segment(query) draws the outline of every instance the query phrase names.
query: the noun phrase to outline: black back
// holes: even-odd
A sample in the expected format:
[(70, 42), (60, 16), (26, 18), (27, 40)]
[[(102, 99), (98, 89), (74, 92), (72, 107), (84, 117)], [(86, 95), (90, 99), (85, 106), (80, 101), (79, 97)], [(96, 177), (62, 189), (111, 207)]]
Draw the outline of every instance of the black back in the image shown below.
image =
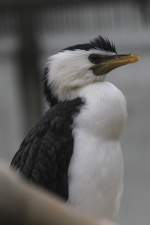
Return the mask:
[(51, 110), (47, 111), (40, 122), (31, 130), (22, 143), (19, 150), (15, 155), (11, 163), (11, 166), (21, 173), (24, 177), (33, 182), (67, 200), (68, 196), (68, 168), (71, 157), (73, 153), (73, 141), (72, 132), (73, 118), (79, 111), (83, 103), (80, 98), (76, 98), (76, 99), (69, 101), (62, 102), (54, 106)]

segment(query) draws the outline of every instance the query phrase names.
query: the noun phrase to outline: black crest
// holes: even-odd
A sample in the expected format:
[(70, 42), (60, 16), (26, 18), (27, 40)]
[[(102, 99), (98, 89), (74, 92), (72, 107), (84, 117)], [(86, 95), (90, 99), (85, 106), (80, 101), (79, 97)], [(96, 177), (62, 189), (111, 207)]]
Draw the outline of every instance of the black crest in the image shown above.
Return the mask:
[(88, 43), (75, 45), (64, 49), (62, 50), (71, 50), (73, 51), (78, 49), (82, 50), (86, 50), (87, 51), (93, 49), (95, 49), (107, 51), (115, 53), (117, 53), (116, 48), (113, 42), (111, 41), (107, 38), (103, 38), (103, 37), (99, 35), (98, 37)]
[(90, 42), (91, 46), (93, 46), (94, 49), (99, 49), (112, 52), (117, 53), (116, 48), (114, 43), (107, 38), (103, 38), (102, 36), (98, 36), (98, 37), (94, 39), (94, 40)]

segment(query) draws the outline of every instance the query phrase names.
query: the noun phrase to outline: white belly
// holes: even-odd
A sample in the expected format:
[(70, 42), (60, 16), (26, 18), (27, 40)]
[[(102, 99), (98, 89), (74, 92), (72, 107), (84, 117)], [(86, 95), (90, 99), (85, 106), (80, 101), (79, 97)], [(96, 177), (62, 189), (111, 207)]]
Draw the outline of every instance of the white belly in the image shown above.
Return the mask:
[(69, 202), (82, 212), (89, 216), (93, 216), (97, 218), (104, 218), (114, 219), (119, 208), (121, 195), (123, 187), (123, 162), (122, 153), (119, 141), (120, 135), (126, 119), (126, 105), (124, 97), (120, 91), (115, 87), (107, 82), (102, 85), (95, 85), (94, 89), (92, 84), (91, 90), (84, 90), (81, 94), (85, 99), (85, 105), (75, 120), (75, 127), (73, 131), (74, 141), (74, 149), (69, 168)]
[[(97, 139), (92, 138), (86, 135), (80, 133), (78, 137), (76, 135), (76, 140), (74, 148), (74, 154), (71, 160), (69, 171), (69, 176), (70, 180), (69, 185), (69, 202), (82, 212), (88, 215), (93, 216), (97, 218), (108, 218), (113, 219), (116, 215), (119, 208), (120, 202), (120, 197), (122, 192), (123, 184), (123, 163), (122, 154), (119, 142), (114, 142), (104, 143)], [(84, 142), (84, 148), (82, 147)], [(82, 151), (79, 150), (82, 149)]]

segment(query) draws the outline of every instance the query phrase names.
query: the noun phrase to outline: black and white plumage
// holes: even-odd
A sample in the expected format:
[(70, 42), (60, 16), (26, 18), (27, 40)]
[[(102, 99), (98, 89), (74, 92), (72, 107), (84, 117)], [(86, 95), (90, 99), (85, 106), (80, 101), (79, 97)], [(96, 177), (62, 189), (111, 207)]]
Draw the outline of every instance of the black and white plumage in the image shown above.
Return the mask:
[(127, 113), (126, 108), (126, 101), (121, 91), (112, 84), (105, 81), (106, 74), (113, 69), (126, 64), (138, 61), (138, 57), (131, 55), (118, 55), (115, 47), (110, 41), (100, 36), (89, 43), (76, 45), (62, 50), (49, 58), (45, 72), (44, 79), (44, 88), (47, 99), (52, 107), (45, 114), (37, 126), (32, 129), (22, 143), (19, 150), (13, 158), (11, 165), (28, 179), (48, 190), (53, 192), (64, 199), (84, 213), (98, 218), (105, 217), (112, 219), (116, 214), (119, 206), (123, 183), (123, 165), (122, 154), (119, 140), (123, 128), (126, 122)]
[(12, 161), (11, 165), (21, 172), (24, 176), (32, 181), (37, 184), (58, 195), (66, 200), (68, 199), (68, 167), (73, 150), (73, 139), (72, 135), (71, 128), (73, 117), (79, 110), (82, 104), (82, 101), (79, 97), (71, 101), (61, 102), (51, 109), (47, 111), (39, 123), (31, 130), (22, 143), (19, 150), (16, 154)]

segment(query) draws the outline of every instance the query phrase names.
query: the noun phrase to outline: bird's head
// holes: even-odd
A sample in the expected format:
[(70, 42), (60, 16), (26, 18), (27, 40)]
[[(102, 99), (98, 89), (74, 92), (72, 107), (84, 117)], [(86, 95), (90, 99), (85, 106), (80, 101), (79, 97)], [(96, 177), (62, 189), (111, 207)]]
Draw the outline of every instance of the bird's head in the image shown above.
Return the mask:
[(66, 48), (56, 54), (51, 56), (48, 61), (45, 73), (44, 81), (44, 85), (45, 93), (49, 102), (53, 105), (60, 101), (67, 99), (72, 98), (73, 94), (78, 91), (83, 87), (96, 82), (103, 82), (107, 74), (112, 70), (118, 67), (131, 63), (133, 63), (139, 60), (139, 56), (128, 54), (118, 54), (116, 50), (115, 45), (107, 39), (99, 36), (92, 41), (88, 43), (76, 45)]

